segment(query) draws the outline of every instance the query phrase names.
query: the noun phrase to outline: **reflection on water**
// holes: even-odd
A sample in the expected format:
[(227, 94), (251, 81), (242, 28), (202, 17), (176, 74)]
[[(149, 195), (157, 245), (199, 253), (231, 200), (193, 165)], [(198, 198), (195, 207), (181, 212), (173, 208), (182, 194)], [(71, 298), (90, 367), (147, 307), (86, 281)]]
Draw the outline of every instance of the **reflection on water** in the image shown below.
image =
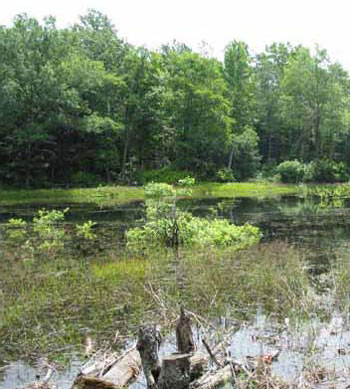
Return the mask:
[[(342, 246), (346, 246), (350, 236), (350, 199), (346, 199), (335, 205), (332, 203), (326, 204), (314, 198), (303, 198), (295, 196), (283, 196), (279, 198), (268, 199), (250, 198), (237, 198), (233, 199), (211, 198), (183, 200), (179, 202), (180, 206), (190, 210), (197, 216), (213, 216), (213, 210), (215, 215), (226, 218), (237, 224), (243, 224), (247, 222), (260, 227), (264, 235), (264, 241), (279, 240), (287, 241), (302, 248), (312, 248), (319, 251), (323, 251)], [(70, 211), (66, 216), (66, 223), (81, 223), (91, 220), (97, 223), (98, 228), (101, 232), (105, 229), (113, 229), (117, 234), (141, 220), (144, 214), (143, 202), (139, 201), (120, 206), (101, 208), (90, 203), (49, 205), (46, 209), (58, 209), (62, 210), (69, 207)], [(32, 205), (26, 204), (22, 206), (7, 206), (0, 209), (0, 222), (4, 222), (9, 219), (15, 217), (30, 221), (38, 210), (46, 206), (38, 204)]]

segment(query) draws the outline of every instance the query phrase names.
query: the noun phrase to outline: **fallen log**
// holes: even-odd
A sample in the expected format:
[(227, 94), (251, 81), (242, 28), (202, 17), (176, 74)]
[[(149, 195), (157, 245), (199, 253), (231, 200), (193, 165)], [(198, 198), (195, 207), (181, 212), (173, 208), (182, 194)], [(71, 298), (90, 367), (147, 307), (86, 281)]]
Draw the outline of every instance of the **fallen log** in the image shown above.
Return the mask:
[(114, 365), (109, 368), (103, 376), (103, 380), (104, 379), (111, 382), (118, 387), (124, 387), (131, 381), (137, 377), (141, 371), (141, 359), (139, 354), (135, 347), (123, 355), (123, 357)]
[(73, 384), (72, 389), (119, 389), (124, 388), (133, 380), (138, 376), (141, 370), (141, 361), (139, 353), (135, 347), (133, 347), (120, 356), (117, 357), (114, 353), (97, 361), (83, 370), (76, 379)]
[(231, 365), (227, 365), (217, 371), (213, 374), (207, 374), (195, 381), (190, 384), (190, 389), (213, 389), (223, 385), (227, 382), (232, 379), (233, 375), (232, 373), (232, 369)]
[(190, 384), (189, 389), (213, 389), (218, 388), (230, 381), (234, 382), (236, 378), (236, 374), (242, 373), (242, 372), (246, 374), (246, 376), (251, 378), (253, 374), (257, 372), (257, 368), (258, 369), (262, 367), (266, 368), (273, 362), (271, 361), (278, 359), (279, 351), (273, 352), (275, 353), (255, 357), (250, 359), (248, 363), (244, 364), (243, 362), (236, 360), (230, 359), (226, 359), (224, 366), (213, 373), (209, 372)]
[(99, 378), (86, 376), (82, 375), (78, 375), (73, 384), (72, 389), (120, 389), (121, 387), (116, 386), (112, 383), (105, 380)]
[[(127, 387), (139, 374), (142, 366), (144, 371), (148, 389), (183, 389), (191, 387), (196, 383), (200, 389), (211, 388), (211, 385), (226, 379), (228, 373), (227, 368), (224, 364), (224, 359), (217, 356), (222, 347), (227, 342), (224, 340), (211, 350), (205, 339), (204, 343), (209, 354), (194, 352), (195, 348), (193, 338), (190, 318), (185, 312), (184, 308), (181, 308), (176, 328), (176, 336), (178, 352), (167, 356), (163, 360), (162, 368), (158, 355), (158, 351), (160, 343), (160, 334), (154, 325), (140, 326), (136, 347), (132, 347), (123, 354), (118, 356), (114, 353), (95, 353), (94, 357), (87, 364), (73, 383), (72, 389), (119, 389)], [(206, 373), (209, 360), (213, 360), (219, 368), (217, 375)], [(184, 350), (190, 351), (185, 353)]]

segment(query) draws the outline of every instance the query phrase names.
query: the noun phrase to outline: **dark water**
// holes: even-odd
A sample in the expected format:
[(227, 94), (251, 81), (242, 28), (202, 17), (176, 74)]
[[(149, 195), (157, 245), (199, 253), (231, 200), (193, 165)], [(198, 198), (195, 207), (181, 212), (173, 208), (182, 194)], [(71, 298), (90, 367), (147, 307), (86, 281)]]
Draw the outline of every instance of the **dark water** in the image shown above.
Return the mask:
[[(283, 240), (304, 250), (316, 273), (326, 271), (336, 250), (350, 247), (350, 199), (326, 206), (316, 199), (307, 199), (294, 196), (284, 196), (279, 198), (267, 199), (247, 198), (225, 199), (221, 198), (182, 200), (179, 207), (190, 210), (194, 215), (207, 216), (215, 214), (219, 217), (226, 218), (239, 225), (248, 222), (260, 228), (263, 234), (263, 241)], [(82, 223), (89, 220), (97, 223), (95, 229), (104, 239), (102, 245), (106, 247), (111, 244), (111, 235), (122, 245), (124, 230), (138, 223), (144, 214), (143, 202), (134, 202), (126, 205), (102, 208), (89, 204), (62, 204), (46, 206), (46, 209), (60, 209), (71, 208), (66, 217), (66, 223)], [(286, 379), (294, 379), (300, 372), (304, 364), (303, 347), (310, 341), (314, 342), (316, 346), (323, 349), (323, 359), (335, 361), (342, 366), (349, 365), (349, 357), (333, 355), (333, 351), (350, 344), (350, 332), (341, 329), (338, 336), (326, 335), (332, 330), (314, 323), (321, 335), (314, 339), (309, 339), (309, 327), (301, 332), (304, 337), (297, 336), (294, 340), (290, 336), (284, 341), (294, 344), (293, 348), (289, 347), (283, 352), (273, 369)], [(264, 353), (266, 346), (252, 340), (256, 334), (265, 336), (270, 324), (261, 324), (268, 319), (258, 313), (255, 325), (239, 330), (232, 339), (232, 346), (239, 357)], [(16, 361), (0, 366), (0, 387), (7, 389), (17, 388), (35, 380), (38, 370), (22, 361)], [(0, 209), (0, 222), (4, 223), (11, 218), (20, 218), (30, 221), (38, 210), (46, 205), (29, 205), (6, 206)], [(73, 378), (77, 373), (79, 363), (73, 362), (71, 367), (63, 372), (55, 372), (55, 382), (62, 388), (69, 388)], [(336, 325), (340, 319), (336, 316), (328, 326)], [(143, 384), (132, 387), (140, 388)]]
[[(215, 210), (218, 217), (226, 218), (239, 225), (248, 222), (259, 227), (263, 234), (263, 241), (280, 240), (287, 241), (298, 246), (316, 249), (323, 251), (339, 247), (347, 243), (350, 237), (350, 199), (346, 199), (335, 207), (331, 205), (325, 207), (316, 199), (307, 199), (295, 196), (283, 196), (278, 198), (268, 199), (246, 198), (225, 199), (221, 198), (211, 198), (184, 200), (179, 202), (180, 207), (188, 210), (198, 216), (211, 216)], [(96, 229), (110, 228), (124, 230), (140, 222), (144, 214), (144, 207), (143, 202), (135, 202), (125, 205), (103, 208), (98, 207), (88, 203), (72, 204), (45, 205), (45, 204), (7, 206), (0, 208), (0, 224), (11, 218), (21, 218), (29, 222), (40, 208), (61, 210), (70, 208), (65, 218), (67, 223), (81, 223), (91, 220), (97, 223)]]

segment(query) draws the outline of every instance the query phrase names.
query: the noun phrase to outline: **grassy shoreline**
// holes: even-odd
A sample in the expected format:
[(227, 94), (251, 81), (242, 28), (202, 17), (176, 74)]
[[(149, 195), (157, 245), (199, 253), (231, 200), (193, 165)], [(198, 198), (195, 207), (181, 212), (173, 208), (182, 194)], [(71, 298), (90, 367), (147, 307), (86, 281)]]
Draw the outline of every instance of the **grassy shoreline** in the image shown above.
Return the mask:
[[(57, 189), (20, 189), (2, 190), (0, 197), (0, 206), (34, 203), (41, 204), (88, 203), (96, 203), (94, 204), (108, 207), (109, 206), (119, 205), (134, 201), (143, 200), (144, 196), (143, 187), (113, 186), (103, 186), (105, 187), (89, 188)], [(282, 195), (291, 195), (301, 193), (301, 187), (297, 185), (287, 184), (265, 183), (243, 183), (229, 183), (225, 184), (217, 183), (199, 183), (193, 189), (193, 198), (210, 197), (225, 197), (229, 198), (240, 197), (270, 197)]]

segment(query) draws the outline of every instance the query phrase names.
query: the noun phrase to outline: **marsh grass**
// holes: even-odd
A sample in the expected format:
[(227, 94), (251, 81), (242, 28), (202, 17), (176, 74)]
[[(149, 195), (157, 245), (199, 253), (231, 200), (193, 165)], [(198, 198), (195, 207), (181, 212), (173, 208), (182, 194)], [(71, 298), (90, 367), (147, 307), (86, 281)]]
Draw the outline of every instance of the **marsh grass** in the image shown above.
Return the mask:
[(113, 186), (102, 186), (94, 188), (55, 189), (41, 189), (27, 190), (23, 189), (19, 190), (3, 190), (1, 194), (1, 205), (28, 204), (47, 204), (84, 203), (91, 203), (102, 206), (106, 206), (117, 205), (129, 202), (143, 199), (143, 188), (141, 187)]
[[(284, 244), (276, 243), (255, 247), (238, 253), (227, 250), (185, 251), (175, 252), (170, 249), (149, 253), (147, 257), (132, 257), (125, 254), (117, 255), (113, 252), (107, 252), (100, 256), (80, 258), (63, 255), (55, 258), (45, 257), (36, 258), (31, 262), (26, 262), (21, 256), (13, 257), (12, 251), (5, 251), (1, 265), (1, 272), (8, 275), (2, 280), (3, 296), (2, 329), (0, 347), (8, 358), (47, 356), (57, 358), (62, 357), (62, 351), (69, 347), (77, 351), (81, 350), (87, 331), (100, 344), (106, 341), (117, 346), (122, 344), (124, 337), (135, 334), (139, 323), (146, 321), (156, 321), (166, 329), (175, 319), (178, 306), (182, 304), (208, 321), (220, 315), (228, 315), (238, 319), (248, 319), (253, 317), (258, 306), (271, 313), (278, 319), (294, 314), (303, 315), (306, 308), (304, 300), (310, 284), (304, 267), (303, 259), (298, 252)], [(115, 339), (116, 331), (120, 335)]]
[[(96, 188), (53, 189), (17, 190), (2, 190), (0, 203), (4, 206), (19, 204), (51, 204), (82, 203), (92, 203), (97, 205), (106, 207), (113, 206), (144, 199), (144, 194), (143, 187), (111, 186), (101, 186)], [(239, 197), (267, 197), (290, 194), (295, 194), (300, 193), (301, 189), (296, 185), (291, 185), (268, 183), (258, 183), (250, 182), (248, 183), (228, 183), (224, 184), (218, 183), (201, 183), (194, 186), (192, 197), (196, 198), (207, 197), (226, 197), (230, 198)]]

